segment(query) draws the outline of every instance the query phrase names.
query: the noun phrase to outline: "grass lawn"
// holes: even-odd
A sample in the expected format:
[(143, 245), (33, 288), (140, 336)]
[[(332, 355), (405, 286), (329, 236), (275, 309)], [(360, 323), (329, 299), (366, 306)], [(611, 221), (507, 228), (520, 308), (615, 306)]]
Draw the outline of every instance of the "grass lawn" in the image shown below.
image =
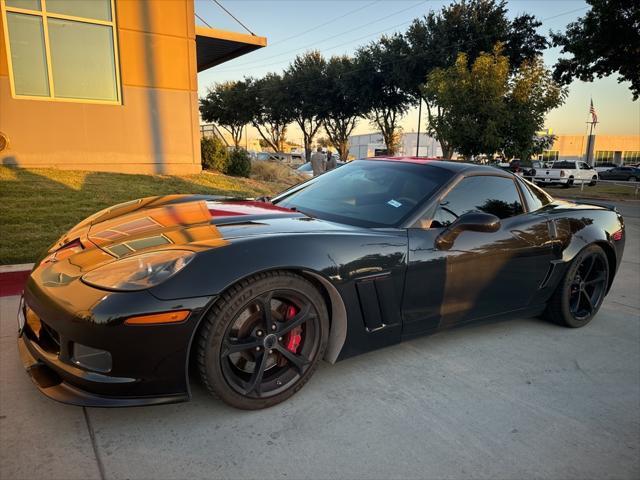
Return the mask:
[(584, 189), (581, 191), (580, 187), (565, 188), (557, 187), (546, 187), (545, 189), (551, 196), (562, 198), (576, 198), (612, 200), (640, 200), (640, 192), (635, 195), (635, 187), (638, 185), (626, 186), (607, 184), (600, 184), (593, 186), (584, 186)]
[(30, 263), (65, 231), (87, 216), (111, 205), (138, 198), (158, 195), (188, 193), (249, 197), (273, 194), (285, 189), (287, 185), (226, 176), (221, 174), (206, 172), (196, 175), (176, 176), (138, 175), (46, 169), (18, 169), (0, 166), (0, 264)]

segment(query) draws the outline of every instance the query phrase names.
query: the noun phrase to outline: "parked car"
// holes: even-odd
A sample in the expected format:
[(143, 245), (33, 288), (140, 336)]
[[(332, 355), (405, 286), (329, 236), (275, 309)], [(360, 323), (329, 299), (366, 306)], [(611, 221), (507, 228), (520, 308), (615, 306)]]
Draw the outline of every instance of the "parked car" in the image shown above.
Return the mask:
[(634, 182), (640, 180), (640, 168), (634, 167), (623, 166), (611, 169), (601, 173), (600, 178), (604, 180), (620, 180)]
[[(313, 170), (311, 164), (311, 162), (307, 162), (302, 165), (296, 169), (296, 173), (297, 172), (307, 177), (312, 178), (313, 176)], [(336, 168), (341, 166), (347, 163), (342, 161), (338, 160), (336, 162)]]
[(534, 179), (536, 183), (548, 185), (561, 185), (567, 188), (575, 185), (584, 184), (595, 185), (598, 178), (598, 173), (590, 166), (587, 163), (579, 161), (555, 161), (550, 168), (536, 170)]
[(583, 327), (595, 317), (615, 277), (624, 250), (625, 232), (622, 218), (615, 210), (600, 206), (556, 200), (531, 183), (495, 168), (455, 162), (383, 157), (356, 161), (284, 191), (270, 202), (225, 199), (201, 195), (163, 195), (120, 204), (92, 215), (64, 234), (36, 264), (27, 281), (18, 316), (20, 358), (36, 386), (46, 396), (70, 404), (99, 407), (153, 405), (190, 399), (189, 375), (199, 376), (205, 388), (232, 406), (245, 409), (265, 408), (286, 400), (306, 384), (323, 358), (331, 362), (477, 320), (541, 315), (565, 327)]
[(540, 169), (546, 168), (550, 168), (553, 162), (546, 162), (538, 160), (531, 161), (531, 167), (523, 167), (523, 176), (528, 177), (533, 177), (536, 175), (536, 171)]
[(594, 170), (600, 174), (602, 172), (609, 170), (618, 166), (614, 163), (599, 163), (601, 164), (597, 164), (594, 168)]

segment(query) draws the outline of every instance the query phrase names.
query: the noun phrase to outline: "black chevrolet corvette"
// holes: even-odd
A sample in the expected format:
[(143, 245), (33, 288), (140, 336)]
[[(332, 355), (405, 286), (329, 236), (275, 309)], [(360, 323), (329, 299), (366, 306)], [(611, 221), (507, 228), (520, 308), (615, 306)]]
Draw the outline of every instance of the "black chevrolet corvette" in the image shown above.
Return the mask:
[(182, 401), (190, 398), (189, 375), (198, 375), (208, 390), (235, 407), (250, 409), (268, 407), (289, 398), (307, 382), (323, 357), (329, 363), (407, 339), (469, 322), (511, 316), (541, 315), (565, 327), (583, 327), (596, 315), (610, 287), (623, 253), (625, 237), (622, 217), (610, 208), (555, 200), (535, 186), (507, 172), (490, 167), (415, 158), (386, 158), (356, 161), (286, 191), (269, 201), (223, 200), (205, 196), (183, 195), (147, 198), (118, 205), (87, 218), (64, 235), (37, 264), (27, 282), (19, 314), (19, 346), (24, 365), (42, 393), (61, 402), (87, 406), (134, 406)]

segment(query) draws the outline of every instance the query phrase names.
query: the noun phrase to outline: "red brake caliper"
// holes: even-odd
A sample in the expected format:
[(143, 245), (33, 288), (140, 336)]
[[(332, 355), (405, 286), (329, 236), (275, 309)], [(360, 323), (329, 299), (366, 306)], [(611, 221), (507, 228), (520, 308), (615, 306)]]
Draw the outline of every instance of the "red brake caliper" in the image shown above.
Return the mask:
[[(287, 333), (285, 339), (285, 343), (286, 349), (293, 353), (297, 353), (297, 352), (302, 340), (302, 326), (297, 326)], [(288, 305), (285, 316), (285, 321), (289, 321), (293, 319), (298, 312), (298, 309), (292, 305)]]

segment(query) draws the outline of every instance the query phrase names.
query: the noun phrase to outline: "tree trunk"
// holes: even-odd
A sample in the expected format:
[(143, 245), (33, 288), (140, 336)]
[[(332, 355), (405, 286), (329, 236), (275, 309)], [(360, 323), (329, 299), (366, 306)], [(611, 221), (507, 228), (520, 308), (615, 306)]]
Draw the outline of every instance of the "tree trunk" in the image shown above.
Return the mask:
[(453, 153), (453, 148), (445, 141), (444, 140), (440, 140), (441, 149), (442, 149), (443, 158), (449, 160), (451, 159), (454, 152)]
[(305, 158), (306, 162), (310, 162), (310, 158), (312, 153), (311, 149), (312, 147), (312, 137), (309, 137), (304, 131), (303, 133), (303, 137), (305, 153)]

